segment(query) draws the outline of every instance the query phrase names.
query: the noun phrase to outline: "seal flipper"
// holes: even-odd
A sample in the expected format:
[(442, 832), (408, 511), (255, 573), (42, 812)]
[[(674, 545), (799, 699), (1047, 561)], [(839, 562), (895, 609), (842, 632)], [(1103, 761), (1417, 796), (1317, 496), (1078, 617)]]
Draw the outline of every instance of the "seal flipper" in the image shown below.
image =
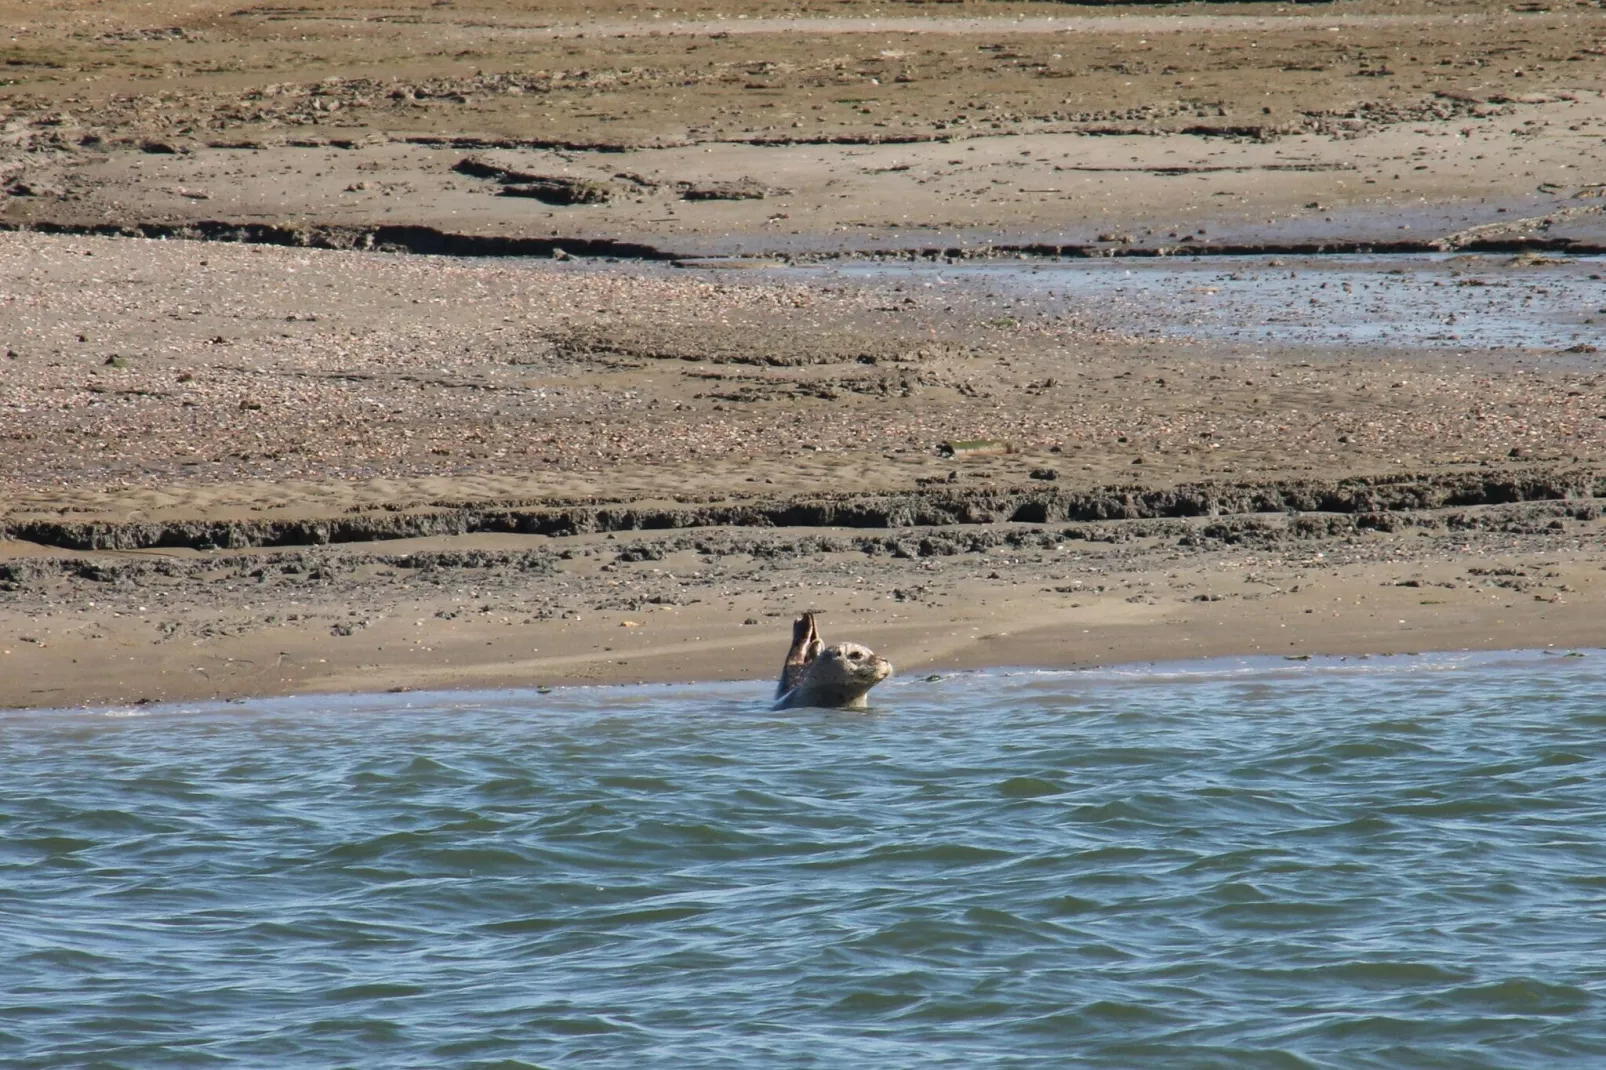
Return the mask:
[(776, 698), (779, 699), (798, 685), (807, 673), (809, 667), (818, 656), (823, 646), (818, 634), (814, 612), (805, 612), (794, 621), (792, 645), (786, 657), (777, 687)]

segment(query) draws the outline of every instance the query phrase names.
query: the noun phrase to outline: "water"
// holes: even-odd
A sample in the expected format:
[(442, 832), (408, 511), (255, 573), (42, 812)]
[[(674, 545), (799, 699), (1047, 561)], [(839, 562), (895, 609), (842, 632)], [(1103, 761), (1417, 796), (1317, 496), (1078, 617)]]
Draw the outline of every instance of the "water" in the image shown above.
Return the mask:
[(766, 713), (759, 685), (283, 700), (239, 705), (0, 714), (0, 1063), (9, 1068), (90, 1066), (635, 1067), (1556, 1067), (1606, 1064), (1606, 656), (1577, 658), (1530, 654), (1190, 665), (1158, 670), (967, 675), (888, 683), (875, 713)]
[[(829, 269), (843, 279), (895, 281), (939, 291), (988, 289), (1054, 311), (1068, 311), (1109, 329), (1255, 344), (1326, 347), (1380, 346), (1434, 350), (1509, 349), (1565, 350), (1578, 345), (1606, 349), (1606, 317), (1600, 280), (1606, 257), (1566, 257), (1530, 266), (1508, 255), (1327, 255), (1318, 256), (1117, 258), (1052, 261), (980, 261), (951, 264), (851, 263)], [(1595, 368), (1602, 359), (1583, 351), (1576, 363)]]

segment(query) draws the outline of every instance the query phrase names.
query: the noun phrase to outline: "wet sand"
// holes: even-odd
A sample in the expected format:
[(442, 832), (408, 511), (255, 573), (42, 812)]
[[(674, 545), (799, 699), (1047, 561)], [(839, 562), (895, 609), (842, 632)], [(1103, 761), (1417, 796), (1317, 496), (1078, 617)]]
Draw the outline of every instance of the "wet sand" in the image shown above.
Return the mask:
[[(1275, 15), (1264, 4), (1184, 13), (993, 4), (895, 10), (897, 26), (749, 3), (745, 21), (623, 4), (586, 16), (461, 3), (390, 12), (330, 3), (303, 10), (31, 6), (8, 56), (0, 266), (0, 705), (56, 705), (346, 689), (771, 677), (796, 611), (822, 609), (829, 636), (869, 641), (907, 673), (992, 664), (1071, 665), (1236, 653), (1396, 653), (1423, 649), (1606, 646), (1600, 602), (1606, 434), (1598, 291), (1599, 205), (1602, 13), (1366, 6)], [(1052, 256), (1227, 254), (1219, 261), (1132, 261), (1136, 284), (1054, 270)], [(940, 446), (968, 438), (1008, 442), (1009, 454), (950, 458)], [(1042, 273), (989, 259), (1009, 250), (1037, 257)], [(540, 254), (472, 258), (419, 251)]]
[[(867, 553), (843, 532), (787, 533), (776, 538), (710, 530), (694, 540), (575, 540), (546, 571), (547, 538), (459, 538), (360, 552), (188, 556), (159, 554), (91, 555), (92, 569), (29, 571), (0, 611), (0, 651), (7, 668), (2, 696), (8, 705), (62, 705), (326, 691), (773, 678), (786, 648), (791, 614), (810, 606), (823, 609), (826, 637), (865, 640), (907, 674), (998, 665), (1066, 667), (1232, 654), (1399, 654), (1431, 650), (1602, 647), (1602, 523), (1564, 519), (1565, 534), (1516, 519), (1536, 534), (1376, 535), (1356, 540), (1280, 540), (1178, 549), (1176, 536), (1092, 545), (1080, 542), (921, 556), (919, 545)], [(119, 575), (133, 560), (143, 575)]]

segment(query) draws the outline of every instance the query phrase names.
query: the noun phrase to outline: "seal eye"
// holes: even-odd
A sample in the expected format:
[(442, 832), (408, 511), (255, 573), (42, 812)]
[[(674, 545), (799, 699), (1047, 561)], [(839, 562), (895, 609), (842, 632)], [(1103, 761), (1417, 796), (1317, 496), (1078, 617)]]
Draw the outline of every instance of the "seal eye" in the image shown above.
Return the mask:
[(863, 657), (859, 651), (849, 652), (848, 656), (849, 660), (859, 660)]

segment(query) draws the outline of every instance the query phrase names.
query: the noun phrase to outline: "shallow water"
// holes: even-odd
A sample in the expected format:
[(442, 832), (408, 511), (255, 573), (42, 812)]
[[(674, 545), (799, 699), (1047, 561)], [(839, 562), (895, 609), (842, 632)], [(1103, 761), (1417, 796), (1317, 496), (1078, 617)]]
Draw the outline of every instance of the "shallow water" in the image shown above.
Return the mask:
[(1191, 665), (1084, 673), (996, 673), (889, 682), (872, 714), (765, 712), (758, 685), (312, 698), (231, 705), (0, 714), (0, 1063), (8, 1066), (792, 1066), (1543, 1067), (1604, 1065), (1606, 1042), (1606, 656), (1528, 654)]
[[(993, 291), (1022, 298), (1032, 306), (1074, 313), (1100, 326), (1132, 333), (1311, 347), (1377, 346), (1442, 350), (1606, 348), (1606, 294), (1599, 279), (1606, 270), (1606, 257), (1566, 257), (1536, 266), (1517, 266), (1510, 255), (1332, 255), (1315, 256), (1233, 257), (1220, 256), (961, 262), (953, 264), (852, 263), (828, 269), (846, 279), (901, 280), (920, 288)], [(1593, 366), (1603, 358), (1584, 354), (1577, 362)]]

